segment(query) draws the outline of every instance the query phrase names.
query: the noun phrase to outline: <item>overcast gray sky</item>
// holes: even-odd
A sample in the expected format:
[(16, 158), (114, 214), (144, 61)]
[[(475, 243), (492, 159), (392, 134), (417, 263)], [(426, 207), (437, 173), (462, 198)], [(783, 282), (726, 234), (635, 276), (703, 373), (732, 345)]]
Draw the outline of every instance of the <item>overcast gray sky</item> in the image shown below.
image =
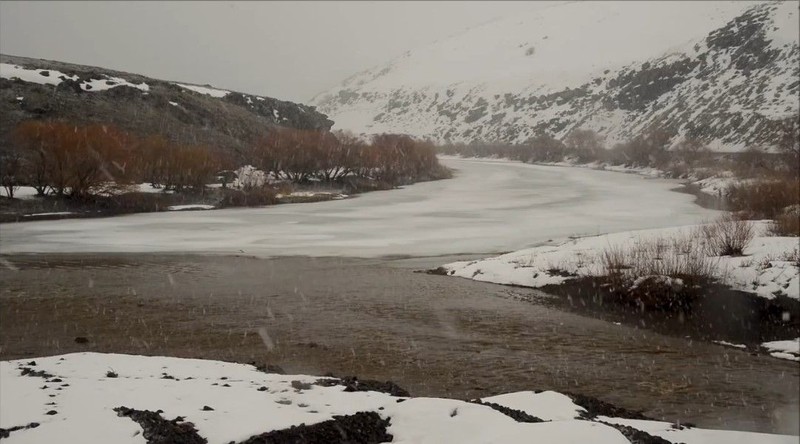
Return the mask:
[(495, 18), (542, 6), (539, 2), (429, 2), (314, 2), (31, 2), (4, 2), (0, 3), (0, 53), (100, 66), (171, 80), (179, 80), (303, 102), (357, 72), (385, 62), (409, 50)]

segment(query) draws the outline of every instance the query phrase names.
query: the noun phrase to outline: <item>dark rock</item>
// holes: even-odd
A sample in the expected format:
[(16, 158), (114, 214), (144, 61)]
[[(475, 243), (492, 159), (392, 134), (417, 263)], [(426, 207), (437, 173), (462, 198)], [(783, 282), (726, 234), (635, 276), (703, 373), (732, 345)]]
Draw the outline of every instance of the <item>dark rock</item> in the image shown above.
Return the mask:
[(425, 273), (433, 275), (438, 275), (447, 276), (449, 271), (445, 268), (440, 266), (434, 269), (431, 269), (425, 270)]
[(307, 390), (311, 389), (312, 384), (308, 383), (306, 383), (299, 381), (295, 380), (291, 382), (291, 386), (297, 390)]
[(335, 416), (330, 420), (308, 426), (304, 424), (286, 429), (274, 431), (254, 436), (239, 444), (298, 444), (329, 443), (368, 444), (391, 442), (394, 437), (386, 432), (390, 423), (390, 419), (382, 419), (376, 412), (360, 412), (353, 415), (341, 416)]
[(200, 436), (192, 423), (184, 422), (182, 417), (177, 417), (172, 420), (166, 420), (161, 416), (162, 410), (154, 412), (146, 410), (136, 410), (122, 406), (114, 409), (120, 417), (128, 417), (139, 424), (143, 430), (143, 436), (148, 444), (206, 444), (208, 441)]
[(64, 79), (61, 83), (56, 86), (56, 92), (72, 92), (78, 94), (83, 94), (84, 92), (79, 81), (77, 81), (70, 79)]
[(207, 406), (203, 406), (202, 411), (214, 411), (214, 409), (206, 405)]
[(56, 415), (57, 413), (57, 411), (53, 410), (49, 410), (51, 411), (46, 412), (46, 415)]
[(479, 400), (473, 400), (469, 402), (489, 407), (513, 419), (518, 422), (531, 423), (535, 423), (546, 422), (540, 418), (531, 415), (523, 411), (509, 408), (496, 403), (486, 402)]
[(673, 443), (660, 437), (651, 435), (643, 431), (631, 427), (600, 421), (598, 422), (614, 428), (621, 432), (631, 444), (673, 444)]
[(80, 344), (85, 344), (89, 343), (89, 339), (85, 337), (79, 337), (81, 336), (74, 338), (75, 343)]
[(19, 370), (21, 370), (21, 376), (39, 377), (48, 379), (53, 377), (53, 375), (48, 373), (43, 370), (37, 371), (27, 367), (23, 367)]
[(253, 362), (249, 363), (255, 366), (258, 371), (269, 374), (279, 374), (283, 375), (287, 373), (280, 366), (268, 364), (261, 365), (257, 365)]
[(566, 396), (570, 397), (575, 404), (587, 410), (581, 413), (581, 419), (593, 419), (599, 416), (606, 416), (626, 419), (647, 420), (656, 420), (646, 416), (639, 411), (631, 410), (615, 406), (611, 404), (593, 397), (565, 392), (561, 392)]
[(319, 379), (313, 384), (328, 387), (338, 385), (344, 385), (346, 392), (363, 391), (375, 391), (390, 394), (391, 396), (406, 397), (410, 396), (409, 392), (391, 381), (359, 380), (356, 376), (333, 379)]
[(10, 433), (17, 431), (34, 428), (38, 427), (41, 424), (33, 422), (27, 425), (23, 426), (17, 426), (6, 429), (0, 427), (0, 438), (6, 438), (10, 437)]

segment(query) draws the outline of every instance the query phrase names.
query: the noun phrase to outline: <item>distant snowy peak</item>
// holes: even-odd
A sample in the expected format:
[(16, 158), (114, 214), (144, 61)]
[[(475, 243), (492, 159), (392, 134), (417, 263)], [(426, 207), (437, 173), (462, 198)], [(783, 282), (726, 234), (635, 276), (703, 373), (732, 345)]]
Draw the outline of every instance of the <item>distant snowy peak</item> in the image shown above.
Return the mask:
[(673, 132), (676, 141), (684, 137), (695, 137), (723, 149), (741, 149), (750, 144), (773, 144), (798, 113), (800, 70), (798, 66), (798, 2), (572, 2), (533, 10), (529, 13), (494, 21), (404, 55), (386, 65), (354, 75), (338, 87), (312, 100), (337, 123), (335, 127), (362, 133), (402, 132), (443, 141), (503, 140), (517, 143), (543, 131), (561, 138), (577, 127), (597, 130), (612, 143), (631, 138), (653, 127)]

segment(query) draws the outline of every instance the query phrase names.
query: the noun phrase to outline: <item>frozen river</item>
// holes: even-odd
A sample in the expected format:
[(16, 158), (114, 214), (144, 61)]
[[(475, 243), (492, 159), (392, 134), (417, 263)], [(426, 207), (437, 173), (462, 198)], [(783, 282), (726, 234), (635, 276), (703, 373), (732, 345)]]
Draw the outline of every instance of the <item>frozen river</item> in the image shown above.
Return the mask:
[(570, 236), (695, 223), (714, 216), (715, 212), (696, 206), (692, 195), (670, 191), (677, 186), (675, 181), (648, 179), (636, 175), (577, 168), (551, 167), (501, 161), (445, 158), (442, 163), (456, 170), (454, 179), (417, 184), (396, 190), (367, 193), (351, 199), (314, 203), (206, 211), (150, 213), (93, 219), (75, 219), (3, 224), (0, 228), (0, 253), (38, 252), (193, 252), (242, 253), (260, 256), (290, 256), (294, 255), (368, 257), (395, 255), (428, 256), (467, 253), (492, 253), (519, 249)]

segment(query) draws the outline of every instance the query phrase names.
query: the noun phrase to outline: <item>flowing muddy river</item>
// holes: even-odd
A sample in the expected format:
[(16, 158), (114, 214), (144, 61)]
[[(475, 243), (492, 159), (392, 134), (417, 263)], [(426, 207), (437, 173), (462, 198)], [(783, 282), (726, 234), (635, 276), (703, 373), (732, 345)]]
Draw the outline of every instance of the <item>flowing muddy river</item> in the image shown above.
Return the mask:
[(394, 381), (417, 395), (470, 398), (528, 389), (551, 389), (591, 395), (659, 418), (694, 422), (701, 426), (798, 434), (797, 415), (800, 365), (680, 337), (666, 336), (560, 310), (540, 292), (413, 272), (463, 258), (435, 256), (476, 252), (478, 257), (577, 235), (695, 223), (717, 214), (694, 204), (694, 196), (670, 191), (676, 182), (584, 169), (534, 166), (507, 162), (446, 159), (445, 164), (458, 169), (455, 179), (418, 184), (399, 190), (371, 193), (343, 201), (214, 211), (144, 214), (110, 218), (0, 224), (0, 360), (87, 350), (218, 359), (279, 365), (288, 372), (346, 375)]
[[(796, 433), (800, 367), (795, 363), (710, 344), (656, 334), (519, 300), (548, 297), (535, 291), (412, 272), (453, 258), (398, 260), (294, 257), (267, 259), (245, 257), (124, 254), (119, 255), (25, 255), (5, 258), (0, 297), (0, 359), (10, 359), (86, 350), (218, 359), (278, 365), (288, 372), (347, 375), (394, 381), (417, 395), (469, 398), (528, 389), (551, 389), (586, 394), (660, 418), (693, 422), (700, 426), (789, 433)], [(75, 343), (76, 336), (88, 338), (87, 344)]]

